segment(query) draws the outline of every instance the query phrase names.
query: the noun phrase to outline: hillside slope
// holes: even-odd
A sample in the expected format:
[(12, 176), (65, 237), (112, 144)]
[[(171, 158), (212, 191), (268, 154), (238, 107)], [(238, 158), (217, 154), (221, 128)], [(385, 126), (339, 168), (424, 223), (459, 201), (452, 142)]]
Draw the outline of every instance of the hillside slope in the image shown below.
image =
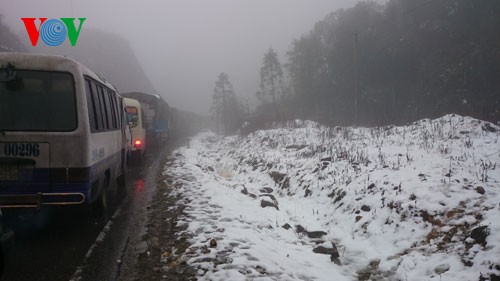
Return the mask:
[(358, 128), (324, 127), (312, 122), (297, 121), (284, 128), (255, 132), (247, 136), (236, 136), (220, 139), (209, 132), (202, 133), (192, 140), (189, 146), (178, 150), (174, 169), (169, 171), (186, 206), (187, 214), (184, 220), (193, 245), (185, 255), (189, 264), (197, 267), (200, 280), (500, 280), (500, 166), (500, 128), (492, 124), (467, 117), (448, 115), (435, 120), (422, 120), (403, 127)]
[(68, 56), (78, 60), (116, 86), (122, 92), (135, 91), (139, 91), (151, 93), (156, 93), (155, 89), (145, 72), (142, 64), (136, 56), (129, 42), (124, 38), (117, 34), (97, 29), (85, 29), (82, 33), (75, 46), (71, 46), (68, 42), (56, 48), (47, 46), (40, 44), (32, 49), (36, 52)]

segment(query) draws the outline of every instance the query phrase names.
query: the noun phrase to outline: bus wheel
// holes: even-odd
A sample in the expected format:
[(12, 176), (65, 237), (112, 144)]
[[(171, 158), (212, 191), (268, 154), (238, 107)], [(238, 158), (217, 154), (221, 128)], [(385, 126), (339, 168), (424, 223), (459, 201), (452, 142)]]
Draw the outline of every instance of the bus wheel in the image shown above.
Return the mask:
[(109, 203), (109, 180), (106, 176), (105, 178), (101, 190), (99, 197), (95, 203), (95, 208), (97, 212), (98, 215), (103, 215), (107, 216), (108, 215)]

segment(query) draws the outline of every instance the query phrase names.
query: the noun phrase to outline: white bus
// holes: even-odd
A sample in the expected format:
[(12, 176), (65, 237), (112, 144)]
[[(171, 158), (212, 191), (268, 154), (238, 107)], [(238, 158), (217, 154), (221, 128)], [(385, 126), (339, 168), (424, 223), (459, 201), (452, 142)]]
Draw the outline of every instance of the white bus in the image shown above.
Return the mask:
[(144, 155), (146, 148), (147, 143), (146, 134), (146, 130), (143, 125), (144, 115), (140, 102), (134, 99), (124, 98), (124, 103), (126, 107), (127, 116), (127, 120), (130, 128), (132, 141), (131, 156), (133, 160), (141, 161)]
[(112, 85), (78, 62), (68, 57), (14, 53), (0, 53), (0, 208), (38, 208), (44, 205), (64, 205), (93, 204), (106, 209), (110, 192), (117, 190), (117, 182), (123, 184), (126, 169), (125, 162), (128, 151), (127, 129), (123, 100)]
[(146, 138), (148, 141), (148, 148), (156, 147), (165, 144), (169, 136), (172, 129), (172, 112), (170, 107), (166, 101), (159, 95), (140, 92), (128, 92), (120, 94), (124, 97), (134, 99), (140, 102), (143, 113), (143, 119), (142, 124), (146, 131)]

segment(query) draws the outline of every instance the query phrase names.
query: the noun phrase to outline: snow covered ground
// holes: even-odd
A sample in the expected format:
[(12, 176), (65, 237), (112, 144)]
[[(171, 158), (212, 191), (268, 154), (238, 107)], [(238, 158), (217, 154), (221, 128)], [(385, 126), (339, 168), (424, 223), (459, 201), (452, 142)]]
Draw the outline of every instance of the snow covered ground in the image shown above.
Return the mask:
[(197, 268), (199, 280), (454, 280), (500, 280), (500, 166), (500, 128), (489, 123), (467, 117), (448, 115), (435, 120), (423, 120), (403, 127), (357, 128), (325, 127), (309, 121), (296, 121), (283, 128), (256, 132), (249, 135), (220, 138), (209, 132), (202, 133), (191, 140), (190, 145), (177, 150), (173, 169), (168, 170), (186, 207), (186, 215), (180, 223), (186, 224), (192, 245), (185, 254), (188, 263)]

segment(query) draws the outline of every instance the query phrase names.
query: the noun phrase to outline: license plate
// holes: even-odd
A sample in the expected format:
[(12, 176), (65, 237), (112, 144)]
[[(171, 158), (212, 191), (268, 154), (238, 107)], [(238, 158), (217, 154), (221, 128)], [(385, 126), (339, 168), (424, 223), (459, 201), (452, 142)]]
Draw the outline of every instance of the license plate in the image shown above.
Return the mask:
[(0, 165), (0, 180), (12, 181), (17, 180), (18, 180), (18, 167), (13, 165)]
[(39, 143), (29, 143), (15, 142), (10, 143), (0, 143), (0, 156), (9, 157), (33, 158), (38, 158), (40, 155), (41, 147)]
[(0, 165), (5, 165), (6, 163), (1, 161), (2, 158), (21, 159), (31, 159), (35, 161), (37, 168), (49, 168), (49, 156), (50, 152), (49, 147), (49, 143), (39, 142), (0, 142)]

